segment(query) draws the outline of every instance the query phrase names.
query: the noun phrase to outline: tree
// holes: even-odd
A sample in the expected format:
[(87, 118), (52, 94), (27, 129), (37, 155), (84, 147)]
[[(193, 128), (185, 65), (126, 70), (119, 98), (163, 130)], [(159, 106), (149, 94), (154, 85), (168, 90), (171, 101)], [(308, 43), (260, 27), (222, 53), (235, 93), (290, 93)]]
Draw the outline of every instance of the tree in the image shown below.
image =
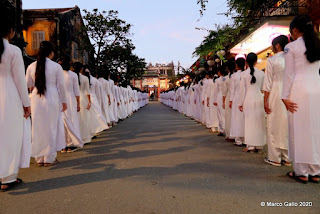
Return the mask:
[(129, 84), (131, 79), (136, 78), (140, 78), (144, 74), (144, 70), (146, 66), (145, 59), (139, 57), (132, 52), (135, 48), (133, 44), (129, 40), (127, 44), (123, 45), (116, 43), (111, 49), (105, 50), (106, 53), (103, 52), (102, 55), (105, 56), (104, 65), (103, 63), (104, 70), (108, 71), (115, 76), (119, 76), (121, 82), (125, 84)]
[(202, 57), (207, 55), (211, 52), (215, 52), (219, 50), (227, 48), (228, 45), (236, 40), (239, 35), (241, 31), (245, 30), (244, 26), (242, 25), (237, 26), (235, 25), (226, 25), (222, 26), (217, 26), (217, 30), (210, 31), (209, 33), (201, 43), (195, 50), (193, 53), (194, 57), (199, 56), (197, 57)]
[[(227, 0), (227, 3), (230, 9), (223, 15), (227, 16), (231, 16), (234, 22), (228, 25), (221, 26), (217, 26), (217, 29), (209, 32), (209, 33), (198, 47), (194, 51), (194, 56), (198, 56), (202, 57), (206, 55), (210, 52), (214, 52), (226, 48), (237, 40), (240, 36), (249, 32), (258, 24), (261, 23), (277, 9), (282, 7), (286, 11), (292, 15), (297, 15), (299, 6), (305, 6), (301, 5), (300, 1), (294, 0), (281, 1), (277, 0), (250, 0), (252, 1), (244, 0)], [(201, 16), (206, 9), (206, 5), (208, 2), (208, 0), (199, 0), (198, 3), (201, 7), (200, 12)]]
[[(227, 0), (227, 4), (229, 9), (224, 15), (228, 16), (232, 16), (232, 17), (237, 24), (248, 24), (256, 21), (268, 15), (267, 11), (275, 9), (277, 4), (277, 7), (285, 8), (289, 8), (295, 12), (293, 13), (298, 13), (298, 8), (305, 6), (305, 1), (291, 0), (282, 1), (276, 0), (249, 0), (251, 1), (245, 0)], [(198, 0), (197, 3), (200, 7), (200, 15), (202, 16), (205, 10), (206, 10), (206, 6), (209, 0)]]
[(101, 54), (103, 51), (107, 55), (109, 52), (114, 46), (117, 43), (127, 42), (128, 38), (127, 37), (131, 35), (130, 32), (131, 25), (122, 20), (118, 18), (118, 12), (113, 10), (99, 12), (98, 9), (94, 9), (92, 12), (85, 10), (83, 10), (85, 14), (84, 19), (85, 29), (88, 33), (88, 34), (92, 41), (95, 49), (95, 65), (99, 66), (103, 64), (103, 57)]
[(145, 59), (140, 58), (133, 53), (135, 47), (129, 38), (132, 34), (130, 33), (131, 25), (118, 18), (118, 12), (111, 10), (107, 12), (105, 11), (99, 12), (97, 8), (91, 12), (84, 10), (85, 14), (84, 19), (85, 25), (85, 29), (93, 42), (95, 50), (95, 64), (96, 68), (100, 67), (100, 70), (108, 71), (115, 76), (119, 78), (125, 84), (129, 84), (132, 78), (138, 78), (143, 75), (145, 66), (146, 66)]

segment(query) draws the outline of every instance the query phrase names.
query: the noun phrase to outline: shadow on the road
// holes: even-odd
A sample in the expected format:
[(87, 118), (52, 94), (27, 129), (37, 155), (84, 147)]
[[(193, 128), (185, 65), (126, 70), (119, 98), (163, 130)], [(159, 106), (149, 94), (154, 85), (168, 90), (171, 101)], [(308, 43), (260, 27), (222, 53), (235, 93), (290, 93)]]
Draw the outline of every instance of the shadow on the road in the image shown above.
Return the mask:
[(177, 147), (171, 148), (164, 150), (145, 150), (129, 152), (125, 150), (117, 150), (116, 153), (111, 153), (111, 151), (108, 152), (104, 151), (103, 152), (98, 147), (95, 153), (99, 153), (100, 150), (100, 154), (99, 155), (89, 156), (87, 157), (64, 161), (52, 167), (50, 170), (54, 170), (59, 169), (71, 167), (74, 169), (80, 169), (87, 168), (86, 165), (94, 163), (98, 163), (111, 160), (121, 159), (125, 159), (138, 158), (154, 156), (159, 155), (164, 155), (172, 153), (183, 152), (191, 149), (194, 147), (188, 147), (186, 146), (182, 147)]
[[(134, 176), (138, 176), (142, 179), (150, 181), (158, 178), (179, 175), (183, 176), (180, 181), (176, 181), (169, 183), (159, 183), (159, 185), (164, 185), (179, 188), (184, 188), (188, 189), (193, 188), (200, 189), (198, 188), (213, 189), (216, 191), (243, 191), (243, 188), (237, 183), (231, 183), (227, 180), (236, 175), (239, 181), (242, 181), (255, 173), (255, 177), (254, 181), (250, 180), (252, 183), (252, 192), (256, 191), (254, 187), (260, 184), (265, 184), (265, 182), (272, 178), (272, 184), (278, 186), (290, 184), (285, 176), (276, 178), (271, 176), (266, 176), (265, 169), (258, 170), (261, 174), (256, 175), (257, 169), (246, 171), (248, 166), (240, 164), (233, 165), (235, 167), (226, 168), (226, 160), (219, 161), (214, 164), (206, 163), (192, 163), (182, 164), (172, 167), (141, 167), (129, 169), (118, 169), (114, 164), (90, 163), (83, 167), (88, 169), (103, 168), (103, 171), (79, 174), (62, 177), (52, 178), (35, 182), (31, 182), (21, 185), (20, 188), (10, 194), (15, 195), (19, 195), (45, 191), (67, 187), (116, 179), (123, 179)], [(210, 182), (206, 179), (208, 178), (202, 179), (198, 177), (195, 179), (189, 179), (182, 175), (195, 175), (198, 173), (205, 173), (211, 174)], [(292, 187), (287, 190), (289, 191), (284, 191), (283, 194), (292, 194)], [(222, 185), (213, 185), (217, 181)], [(145, 185), (149, 185), (148, 181)]]
[[(14, 195), (20, 195), (57, 189), (91, 183), (106, 181), (116, 179), (125, 179), (134, 176), (147, 181), (151, 179), (172, 176), (181, 176), (181, 183), (175, 180), (170, 183), (161, 183), (158, 185), (164, 185), (185, 188), (207, 188), (208, 182), (202, 183), (204, 178), (198, 177), (190, 180), (189, 175), (194, 175), (206, 173), (212, 178), (211, 182), (218, 180), (224, 185), (213, 185), (218, 190), (233, 188), (233, 190), (241, 189), (239, 185), (228, 182), (228, 178), (237, 176), (239, 180), (247, 180), (248, 176), (255, 175), (255, 183), (264, 182), (271, 178), (267, 175), (268, 171), (265, 166), (260, 169), (256, 167), (252, 171), (251, 169), (256, 163), (249, 164), (241, 161), (245, 154), (240, 155), (235, 158), (230, 156), (231, 147), (235, 150), (241, 150), (240, 148), (236, 148), (229, 143), (221, 143), (221, 139), (209, 133), (204, 127), (166, 107), (158, 104), (150, 104), (157, 110), (152, 110), (151, 107), (146, 107), (118, 125), (100, 135), (94, 140), (92, 144), (82, 149), (81, 154), (72, 159), (72, 155), (66, 156), (71, 158), (64, 160), (64, 155), (59, 155), (61, 162), (49, 169), (52, 172), (58, 172), (62, 169), (73, 170), (74, 174), (62, 177), (58, 177), (27, 183), (22, 185), (15, 191), (8, 193)], [(111, 161), (122, 160), (134, 161), (135, 158), (143, 158), (147, 162), (149, 157), (183, 153), (200, 147), (212, 151), (212, 155), (215, 156), (215, 145), (219, 145), (219, 153), (213, 158), (214, 162), (205, 162), (189, 161), (192, 163), (178, 164), (174, 164), (170, 167), (159, 166), (122, 169)], [(283, 178), (277, 178), (278, 183), (283, 184)], [(157, 149), (157, 145), (162, 145), (165, 149)], [(96, 170), (92, 172), (83, 173), (84, 170)], [(80, 174), (78, 170), (82, 170)], [(257, 172), (261, 174), (256, 175)]]

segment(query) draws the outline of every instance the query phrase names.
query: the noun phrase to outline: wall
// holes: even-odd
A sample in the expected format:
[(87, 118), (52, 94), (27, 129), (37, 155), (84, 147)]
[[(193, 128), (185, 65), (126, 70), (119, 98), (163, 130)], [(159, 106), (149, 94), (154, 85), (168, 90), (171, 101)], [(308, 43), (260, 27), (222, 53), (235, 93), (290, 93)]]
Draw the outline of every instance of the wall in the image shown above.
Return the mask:
[(28, 44), (26, 48), (26, 53), (30, 56), (34, 57), (37, 55), (38, 51), (38, 49), (33, 49), (32, 46), (32, 32), (37, 31), (44, 31), (45, 33), (45, 39), (46, 41), (50, 41), (54, 44), (56, 44), (55, 38), (56, 28), (56, 21), (40, 20), (38, 21), (34, 21), (32, 25), (27, 28), (28, 29), (23, 31), (23, 32), (25, 40)]

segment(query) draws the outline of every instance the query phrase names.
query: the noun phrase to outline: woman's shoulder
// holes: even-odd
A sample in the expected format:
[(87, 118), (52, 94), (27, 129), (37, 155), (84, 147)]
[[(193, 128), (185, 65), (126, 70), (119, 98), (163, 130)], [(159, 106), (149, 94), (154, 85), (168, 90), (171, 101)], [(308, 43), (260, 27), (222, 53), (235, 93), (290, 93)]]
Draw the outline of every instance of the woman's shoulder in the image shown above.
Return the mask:
[(80, 80), (87, 80), (88, 81), (89, 80), (88, 77), (80, 73), (79, 72), (79, 76)]
[(16, 46), (11, 44), (8, 42), (4, 44), (8, 44), (4, 46), (6, 47), (4, 48), (7, 48), (8, 52), (13, 56), (20, 56), (18, 55), (22, 56), (22, 52), (21, 49)]
[(28, 71), (31, 72), (36, 70), (37, 61), (35, 61), (31, 63), (27, 68), (27, 73)]
[(58, 71), (63, 71), (62, 66), (58, 63), (57, 63), (52, 60), (48, 58), (46, 60), (46, 64), (47, 64), (51, 67), (49, 68), (53, 68), (57, 70)]
[(250, 75), (250, 68), (249, 68), (244, 71), (240, 73), (240, 77), (244, 77)]
[(304, 42), (302, 37), (301, 37), (296, 40), (287, 44), (284, 49), (284, 53), (288, 53), (289, 51), (293, 52), (297, 49), (295, 47), (297, 46), (304, 45)]
[[(74, 72), (70, 70), (69, 72), (68, 70), (69, 75), (76, 79), (78, 79), (78, 75)], [(79, 74), (79, 76), (80, 76), (80, 75)]]

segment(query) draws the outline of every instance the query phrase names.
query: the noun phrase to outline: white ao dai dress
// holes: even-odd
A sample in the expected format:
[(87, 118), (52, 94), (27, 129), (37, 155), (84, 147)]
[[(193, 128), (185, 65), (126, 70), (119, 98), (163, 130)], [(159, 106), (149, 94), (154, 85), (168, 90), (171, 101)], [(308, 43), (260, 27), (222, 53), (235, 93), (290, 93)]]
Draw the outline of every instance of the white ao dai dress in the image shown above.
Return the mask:
[(264, 106), (264, 102), (263, 98), (262, 89), (264, 77), (264, 72), (256, 68), (255, 67), (254, 75), (256, 78), (256, 84), (251, 84), (252, 77), (250, 74), (250, 67), (247, 70), (241, 73), (240, 96), (238, 105), (243, 106), (243, 110), (245, 119), (245, 140), (248, 147), (257, 147), (257, 149), (261, 149), (265, 144), (266, 140), (266, 128)]
[(32, 156), (35, 157), (38, 163), (51, 163), (55, 160), (56, 152), (65, 148), (65, 134), (63, 120), (62, 103), (67, 103), (66, 97), (65, 86), (62, 67), (48, 58), (46, 58), (45, 67), (46, 89), (45, 94), (41, 96), (37, 94), (38, 90), (35, 86), (35, 77), (37, 62), (32, 63), (28, 68), (26, 76), (28, 88), (34, 87), (31, 96), (32, 129)]
[[(22, 154), (22, 149), (24, 137), (24, 127), (23, 106), (29, 108), (30, 104), (25, 77), (23, 60), (21, 50), (16, 46), (9, 44), (8, 40), (3, 39), (4, 45), (4, 51), (1, 57), (0, 70), (0, 149), (0, 181), (4, 182), (3, 178), (17, 174), (20, 168), (29, 167), (30, 155), (26, 160), (22, 160), (23, 152)], [(13, 176), (13, 178), (5, 181), (7, 183), (14, 181), (17, 176)], [(26, 142), (30, 149), (31, 145), (31, 141)], [(21, 161), (25, 161), (24, 166), (20, 164)], [(30, 131), (28, 134), (31, 135)]]
[(75, 147), (83, 147), (83, 142), (81, 138), (80, 132), (79, 115), (78, 117), (76, 96), (80, 96), (79, 81), (77, 74), (71, 71), (64, 71), (64, 77), (66, 89), (66, 97), (68, 109), (63, 113), (64, 118), (65, 130), (66, 141), (66, 145), (70, 147), (74, 146)]
[[(283, 78), (285, 66), (284, 52), (280, 52), (267, 59), (267, 64), (264, 82), (263, 90), (270, 93), (268, 101), (269, 107), (271, 109), (271, 113), (267, 115), (267, 131), (268, 153), (268, 157), (271, 161), (280, 162), (283, 160), (287, 159), (288, 141), (288, 126), (287, 111), (285, 106), (281, 99), (283, 84)], [(281, 159), (281, 150), (285, 150), (285, 157)], [(279, 154), (272, 154), (275, 147)]]
[[(306, 48), (302, 36), (295, 41), (287, 45), (285, 49), (285, 63), (284, 82), (282, 95), (282, 99), (288, 99), (298, 105), (297, 113), (288, 113), (289, 137), (289, 156), (293, 161), (293, 165), (294, 169), (298, 175), (315, 175), (320, 173), (320, 113), (319, 109), (320, 103), (320, 78), (319, 73), (320, 63), (318, 60), (311, 64), (307, 59), (305, 54)], [(299, 167), (299, 164), (303, 164), (303, 167)]]

